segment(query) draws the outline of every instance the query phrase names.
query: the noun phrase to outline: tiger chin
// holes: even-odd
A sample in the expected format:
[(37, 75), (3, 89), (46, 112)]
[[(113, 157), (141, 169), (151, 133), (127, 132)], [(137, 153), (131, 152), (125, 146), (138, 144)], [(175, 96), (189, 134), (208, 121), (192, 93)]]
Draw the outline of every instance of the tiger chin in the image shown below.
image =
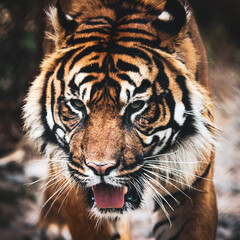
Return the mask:
[(151, 198), (154, 203), (152, 213), (154, 221), (153, 228), (145, 230), (153, 233), (155, 239), (191, 239), (208, 240), (215, 239), (217, 216), (215, 190), (212, 181), (214, 164), (216, 133), (214, 125), (213, 110), (206, 55), (191, 8), (187, 1), (173, 0), (78, 0), (51, 2), (51, 6), (46, 5), (48, 21), (44, 43), (45, 55), (41, 65), (41, 74), (33, 81), (26, 98), (24, 108), (25, 127), (30, 139), (36, 143), (42, 153), (49, 160), (49, 173), (46, 180), (45, 201), (42, 208), (39, 224), (47, 239), (57, 239), (60, 235), (66, 239), (122, 239), (131, 239), (131, 235), (128, 220), (129, 213), (134, 214)]

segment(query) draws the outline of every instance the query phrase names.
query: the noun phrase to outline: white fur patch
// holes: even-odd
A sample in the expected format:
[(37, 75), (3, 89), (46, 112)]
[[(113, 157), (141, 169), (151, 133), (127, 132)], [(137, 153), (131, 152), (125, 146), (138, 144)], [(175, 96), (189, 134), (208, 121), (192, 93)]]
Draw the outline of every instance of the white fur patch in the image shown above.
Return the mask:
[(45, 11), (47, 16), (52, 24), (52, 25), (54, 29), (55, 33), (59, 31), (60, 23), (59, 25), (58, 19), (57, 8), (53, 6), (52, 6), (46, 11)]
[(67, 20), (72, 21), (73, 19), (73, 17), (69, 16), (71, 15), (65, 14)]
[(181, 126), (182, 126), (186, 118), (184, 117), (185, 107), (183, 103), (177, 103), (175, 109), (174, 116), (174, 120)]
[(158, 17), (159, 20), (169, 22), (167, 21), (172, 21), (174, 19), (172, 15), (168, 12), (167, 11), (163, 11)]
[(59, 127), (56, 131), (57, 135), (61, 138), (64, 138), (65, 134), (65, 132), (61, 129)]
[[(132, 85), (127, 82), (123, 82), (122, 81), (121, 86), (120, 98), (123, 103), (127, 104), (128, 102), (128, 97), (126, 93), (127, 89), (130, 93), (130, 100), (132, 95), (133, 95), (134, 89), (135, 89), (133, 85)], [(124, 114), (124, 110), (126, 107), (126, 105), (125, 105), (122, 110), (121, 113), (122, 114)]]
[(55, 123), (54, 122), (54, 121), (51, 110), (49, 108), (47, 112), (47, 117), (46, 117), (48, 125), (50, 129), (53, 129)]

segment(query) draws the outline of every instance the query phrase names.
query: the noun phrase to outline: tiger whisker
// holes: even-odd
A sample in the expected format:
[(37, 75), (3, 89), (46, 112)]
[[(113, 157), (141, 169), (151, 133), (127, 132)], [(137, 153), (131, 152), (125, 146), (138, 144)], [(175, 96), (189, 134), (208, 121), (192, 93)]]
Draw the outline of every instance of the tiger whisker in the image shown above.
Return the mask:
[(165, 203), (170, 207), (173, 212), (174, 210), (172, 207), (161, 193), (159, 193), (159, 191), (149, 182), (151, 181), (147, 181), (149, 180), (145, 178), (147, 177), (143, 177), (144, 180), (147, 185), (154, 191), (156, 195), (159, 195), (162, 200), (164, 200)]
[[(175, 164), (186, 163), (184, 164), (193, 163), (199, 163), (199, 161), (193, 161), (189, 162), (185, 161), (184, 162), (174, 161), (163, 161), (160, 159), (150, 159), (148, 160), (147, 160), (146, 164), (151, 163), (153, 163), (157, 165), (159, 164), (166, 163), (173, 164), (171, 163)], [(158, 160), (161, 162), (156, 162), (156, 160)], [(203, 162), (203, 164), (208, 164), (204, 162)]]
[(26, 183), (23, 185), (26, 185), (28, 187), (33, 185), (37, 183), (45, 180), (50, 177), (55, 175), (55, 173), (53, 174), (47, 174), (47, 175), (40, 178), (35, 181), (34, 181), (30, 183)]
[[(165, 177), (164, 175), (159, 174), (157, 177), (161, 180), (169, 184), (175, 188), (184, 195), (192, 202), (192, 200), (187, 194), (174, 184), (171, 182), (166, 178)], [(174, 179), (171, 178), (169, 179), (175, 181), (179, 183), (180, 182)], [(189, 187), (189, 185), (185, 184), (186, 185)]]
[[(62, 186), (69, 180), (66, 180), (65, 183), (64, 183), (59, 187), (58, 188), (45, 202), (42, 206), (40, 210), (40, 213), (43, 209), (51, 199), (59, 193), (62, 189)], [(45, 214), (45, 216), (44, 219), (46, 216)], [(55, 200), (54, 201), (55, 203)]]
[[(170, 228), (172, 225), (169, 213), (167, 211), (162, 201), (162, 195), (155, 190), (155, 192), (152, 188), (154, 188), (152, 186), (148, 181), (144, 180), (145, 183), (150, 186), (150, 189), (150, 190), (147, 187), (146, 189), (152, 197), (158, 204), (161, 208), (166, 216), (170, 224)], [(170, 208), (174, 211), (174, 210), (169, 203), (165, 200), (168, 204)], [(150, 191), (152, 189), (153, 192), (154, 193), (150, 193), (152, 192)]]
[[(191, 186), (191, 185), (188, 184), (175, 179), (168, 176), (168, 179), (178, 183), (182, 185), (186, 186), (194, 190), (200, 191), (200, 190), (196, 188)], [(150, 171), (149, 171), (145, 169), (145, 171), (147, 171), (153, 175), (157, 177), (159, 177), (159, 175), (163, 177), (165, 175), (162, 175), (162, 174)], [(171, 174), (179, 177), (179, 175), (173, 173)]]
[(103, 218), (102, 220), (102, 218), (98, 218), (96, 221), (96, 223), (94, 228), (95, 228), (98, 232), (102, 223)]
[[(58, 193), (54, 200), (51, 204), (47, 212), (44, 217), (45, 219), (46, 217), (52, 208), (55, 203), (55, 202), (69, 189), (65, 187), (68, 186), (68, 185), (70, 181), (68, 180), (66, 180), (65, 183), (62, 184), (57, 191)], [(58, 191), (59, 190), (61, 191)]]
[[(185, 196), (192, 202), (190, 203), (193, 203), (192, 199), (183, 191), (174, 184), (168, 180), (163, 176), (161, 177), (160, 178), (160, 179), (173, 186), (174, 187)], [(177, 180), (170, 178), (170, 180), (174, 181), (178, 181)], [(200, 191), (199, 189), (196, 189), (192, 187), (190, 188)]]
[(59, 210), (58, 208), (58, 213), (59, 213), (65, 201), (68, 197), (70, 193), (71, 192), (75, 185), (73, 183), (72, 185), (69, 189), (61, 204)]
[(144, 166), (147, 168), (153, 169), (157, 169), (163, 171), (170, 170), (171, 173), (175, 172), (179, 173), (186, 174), (199, 178), (204, 180), (213, 181), (212, 179), (207, 178), (197, 175), (196, 174), (185, 171), (178, 169), (172, 168), (168, 166), (158, 166), (150, 164), (148, 165), (150, 166)]
[(48, 159), (37, 159), (32, 161), (35, 162), (40, 163), (45, 162), (50, 163), (48, 162), (59, 163), (66, 163), (70, 162), (64, 159), (65, 160), (52, 160), (52, 161)]
[(179, 151), (177, 150), (178, 151), (167, 153), (154, 155), (142, 158), (144, 159), (144, 160), (152, 158), (155, 159), (153, 158), (164, 156), (169, 156), (177, 153)]
[(171, 196), (178, 205), (180, 205), (180, 203), (167, 189), (161, 185), (161, 183), (157, 181), (153, 178), (145, 173), (144, 172), (144, 176), (145, 176), (157, 186), (159, 187), (170, 196)]
[[(141, 190), (140, 183), (137, 179), (132, 180), (134, 179), (131, 180), (135, 182), (133, 183), (132, 183), (136, 189), (137, 191), (138, 196), (141, 197), (140, 194), (141, 191), (140, 188)], [(147, 207), (149, 216), (150, 216), (152, 222), (154, 222), (152, 216), (150, 208), (146, 200), (144, 199), (142, 199), (142, 200)]]
[[(57, 181), (54, 181), (58, 179), (58, 176), (54, 176), (56, 177), (52, 178), (46, 183), (42, 186), (39, 188), (44, 190), (42, 191), (45, 192), (48, 188), (58, 184)], [(54, 183), (51, 183), (52, 182)]]

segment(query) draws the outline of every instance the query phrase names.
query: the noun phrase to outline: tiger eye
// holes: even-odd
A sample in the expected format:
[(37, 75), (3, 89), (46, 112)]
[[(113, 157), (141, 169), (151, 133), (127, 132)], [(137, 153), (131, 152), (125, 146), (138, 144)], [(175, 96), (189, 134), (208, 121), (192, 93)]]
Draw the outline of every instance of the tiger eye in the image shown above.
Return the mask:
[(145, 104), (145, 102), (140, 100), (139, 100), (137, 101), (136, 101), (130, 104), (130, 106), (133, 110), (137, 111), (135, 110), (140, 110)]
[(81, 100), (77, 99), (71, 99), (70, 102), (73, 107), (78, 110), (82, 110), (85, 106), (85, 105)]

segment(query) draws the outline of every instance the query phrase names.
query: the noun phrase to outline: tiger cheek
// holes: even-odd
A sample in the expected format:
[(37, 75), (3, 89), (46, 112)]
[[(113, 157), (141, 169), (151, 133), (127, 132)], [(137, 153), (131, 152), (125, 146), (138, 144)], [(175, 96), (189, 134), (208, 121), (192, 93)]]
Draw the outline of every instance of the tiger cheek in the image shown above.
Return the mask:
[[(127, 148), (129, 152), (130, 152), (136, 156), (142, 156), (143, 154), (143, 148), (141, 143), (139, 139), (136, 131), (131, 131), (133, 132), (127, 132), (127, 134), (125, 134), (125, 142), (126, 150)], [(129, 154), (128, 152), (127, 154)]]
[(84, 161), (84, 140), (83, 133), (81, 131), (77, 131), (72, 137), (71, 141), (70, 142), (70, 156), (71, 160), (75, 161), (83, 165)]

